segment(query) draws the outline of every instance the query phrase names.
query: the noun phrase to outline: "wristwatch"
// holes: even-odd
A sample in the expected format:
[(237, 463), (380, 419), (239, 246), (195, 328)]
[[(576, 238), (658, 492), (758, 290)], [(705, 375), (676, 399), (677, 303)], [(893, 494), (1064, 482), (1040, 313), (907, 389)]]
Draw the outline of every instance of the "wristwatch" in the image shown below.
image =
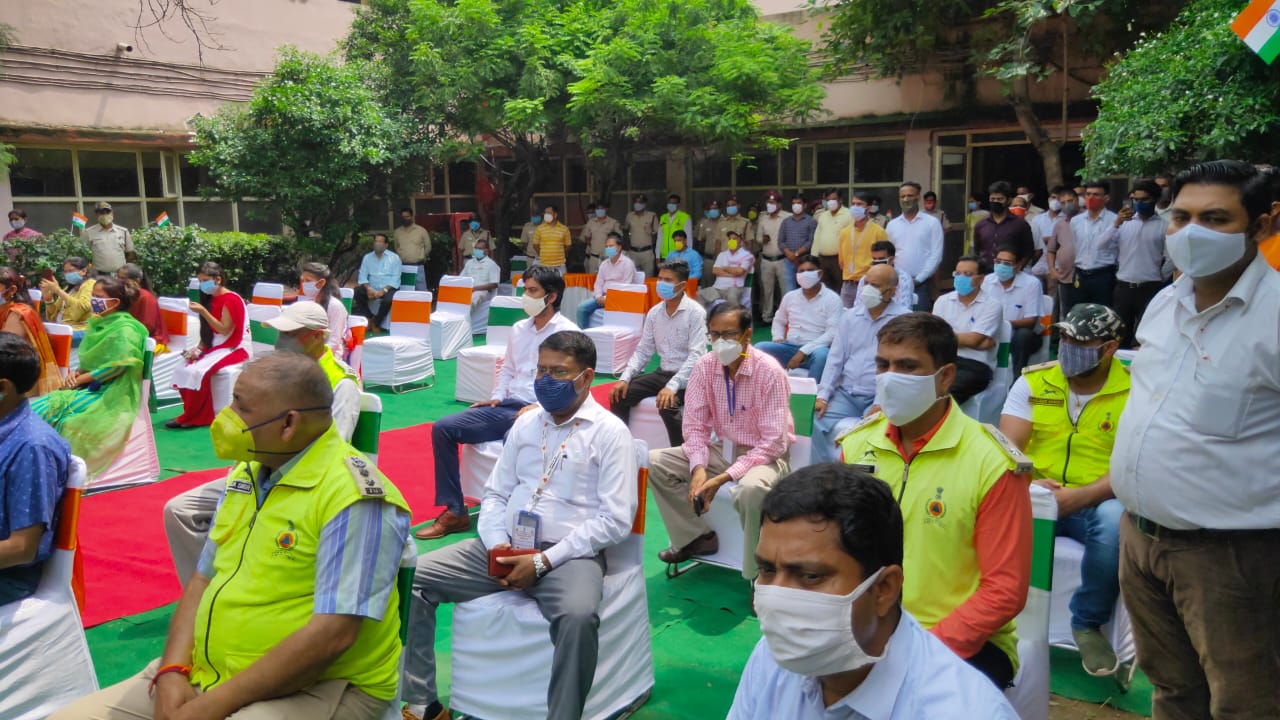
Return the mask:
[(550, 571), (547, 565), (544, 561), (542, 553), (538, 553), (533, 556), (533, 563), (536, 576), (540, 578)]

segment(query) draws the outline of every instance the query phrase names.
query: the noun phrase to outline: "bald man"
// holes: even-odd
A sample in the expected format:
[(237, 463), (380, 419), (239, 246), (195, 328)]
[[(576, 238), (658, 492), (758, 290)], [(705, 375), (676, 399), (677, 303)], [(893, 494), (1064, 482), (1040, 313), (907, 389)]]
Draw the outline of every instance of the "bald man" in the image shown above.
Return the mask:
[(374, 720), (382, 717), (396, 693), (400, 647), (396, 576), (408, 539), (409, 509), (399, 491), (360, 453), (338, 435), (329, 411), (334, 394), (318, 363), (298, 353), (273, 353), (249, 364), (236, 383), (232, 404), (220, 412), (210, 429), (217, 456), (234, 463), (196, 574), (189, 579), (173, 616), (163, 654), (135, 676), (80, 700), (54, 715), (57, 719), (185, 717), (302, 717)]
[(864, 284), (853, 307), (845, 311), (838, 324), (822, 377), (819, 383), (815, 405), (812, 463), (838, 461), (835, 439), (845, 427), (857, 422), (874, 402), (875, 388), (875, 356), (878, 330), (892, 318), (911, 311), (896, 299), (899, 279), (896, 269), (890, 264), (872, 265), (863, 279)]

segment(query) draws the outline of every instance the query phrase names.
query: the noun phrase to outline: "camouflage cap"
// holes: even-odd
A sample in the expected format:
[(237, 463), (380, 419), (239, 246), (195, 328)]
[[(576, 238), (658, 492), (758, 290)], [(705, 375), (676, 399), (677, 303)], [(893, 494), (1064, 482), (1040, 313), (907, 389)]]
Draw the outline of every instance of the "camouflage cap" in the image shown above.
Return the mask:
[(1068, 337), (1079, 342), (1086, 342), (1100, 339), (1105, 340), (1115, 339), (1120, 335), (1123, 325), (1121, 318), (1113, 309), (1099, 304), (1086, 303), (1075, 305), (1062, 320), (1054, 325)]

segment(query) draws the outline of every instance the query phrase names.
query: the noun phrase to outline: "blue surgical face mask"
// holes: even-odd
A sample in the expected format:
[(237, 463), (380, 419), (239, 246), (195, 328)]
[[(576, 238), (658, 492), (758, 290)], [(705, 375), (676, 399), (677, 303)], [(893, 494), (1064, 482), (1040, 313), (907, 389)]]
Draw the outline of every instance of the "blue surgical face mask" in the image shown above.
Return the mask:
[(82, 282), (83, 276), (78, 272), (70, 272), (64, 273), (64, 280), (70, 285), (77, 285)]
[(720, 212), (718, 209), (709, 209), (707, 215), (708, 219), (715, 219), (719, 218)]
[(480, 228), (480, 222), (472, 220), (469, 224), (470, 229), (473, 231), (478, 231)]
[(576, 380), (582, 376), (585, 370), (573, 379), (558, 380), (550, 375), (544, 375), (535, 379), (535, 396), (542, 408), (550, 413), (558, 413), (571, 406), (578, 396), (578, 391), (575, 385)]
[(953, 277), (955, 290), (959, 295), (966, 296), (972, 293), (974, 289), (973, 278), (966, 275), (959, 275)]
[(473, 256), (476, 260), (482, 260), (485, 256), (485, 250), (478, 248), (473, 248), (472, 252)]
[(1155, 201), (1139, 201), (1135, 200), (1133, 203), (1133, 209), (1137, 215), (1148, 218), (1154, 215), (1156, 206)]
[(595, 217), (600, 218), (605, 218), (607, 213), (607, 209), (601, 208), (597, 208), (595, 211)]
[(213, 280), (202, 280), (199, 287), (201, 293), (211, 295), (217, 290), (217, 283)]
[(668, 212), (674, 214), (678, 209), (678, 204), (674, 203), (668, 203), (666, 207), (667, 207)]
[(531, 223), (535, 224), (539, 224), (541, 220), (541, 215), (534, 215), (532, 216), (531, 217)]
[(857, 205), (851, 205), (849, 209), (850, 214), (855, 221), (864, 219), (867, 214), (867, 209), (865, 206)]
[(967, 206), (969, 211), (972, 212), (978, 210), (979, 203), (970, 201)]
[(604, 254), (605, 258), (610, 259), (615, 258), (618, 254), (618, 248), (615, 246), (606, 246), (604, 250)]
[(662, 300), (669, 300), (677, 297), (676, 284), (666, 281), (658, 280), (655, 287), (657, 293)]
[(738, 214), (739, 210), (738, 206), (734, 205), (731, 205), (726, 207), (725, 211), (728, 216), (735, 216)]
[(994, 268), (995, 276), (1002, 282), (1007, 282), (1013, 279), (1015, 274), (1015, 269), (1012, 265), (997, 264)]

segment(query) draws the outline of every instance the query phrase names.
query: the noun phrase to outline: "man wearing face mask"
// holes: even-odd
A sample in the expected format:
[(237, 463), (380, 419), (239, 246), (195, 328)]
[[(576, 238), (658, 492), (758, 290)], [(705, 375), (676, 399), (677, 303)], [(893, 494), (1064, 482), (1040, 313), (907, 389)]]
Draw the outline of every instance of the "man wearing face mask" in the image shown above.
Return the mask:
[(1027, 368), (1010, 389), (1000, 421), (1001, 432), (1033, 459), (1035, 482), (1053, 491), (1058, 506), (1057, 535), (1073, 538), (1085, 546), (1080, 585), (1070, 601), (1072, 631), (1085, 671), (1094, 676), (1114, 675), (1120, 663), (1101, 626), (1110, 622), (1119, 592), (1119, 536), (1124, 508), (1112, 493), (1109, 468), (1116, 432), (1130, 389), (1129, 371), (1113, 358), (1123, 326), (1117, 312), (1096, 304), (1077, 304), (1056, 327), (1062, 332), (1058, 361)]
[(798, 286), (795, 276), (799, 258), (810, 253), (812, 247), (817, 226), (816, 220), (805, 212), (805, 201), (802, 195), (797, 194), (792, 199), (790, 207), (792, 213), (781, 222), (778, 232), (778, 243), (784, 256), (784, 264), (782, 280), (784, 290), (788, 292), (795, 290)]
[(1019, 255), (1018, 248), (1003, 245), (996, 253), (996, 262), (993, 274), (987, 276), (982, 283), (982, 290), (999, 300), (1003, 309), (1003, 319), (1010, 322), (1013, 330), (1010, 351), (1010, 368), (1015, 377), (1019, 376), (1032, 354), (1040, 349), (1043, 339), (1041, 328), (1042, 315), (1048, 310), (1041, 308), (1043, 292), (1040, 282), (1033, 276), (1023, 271), (1028, 259)]
[(1029, 220), (1045, 212), (1044, 208), (1039, 207), (1033, 204), (1035, 193), (1031, 190), (1030, 186), (1021, 185), (1016, 188), (1016, 197), (1021, 197), (1023, 200), (1027, 209), (1026, 219)]
[(755, 235), (750, 233), (751, 223), (742, 213), (742, 208), (736, 196), (730, 195), (724, 204), (724, 212), (719, 221), (716, 238), (716, 254), (724, 250), (727, 245), (728, 233), (732, 232), (737, 233), (745, 249), (752, 251), (751, 241)]
[(521, 233), (521, 246), (523, 249), (524, 255), (536, 264), (537, 256), (536, 250), (533, 244), (534, 235), (542, 219), (542, 214), (535, 209), (531, 211), (530, 221), (523, 225)]
[(394, 249), (404, 265), (416, 267), (418, 271), (416, 289), (420, 291), (426, 289), (425, 263), (431, 252), (431, 241), (428, 231), (416, 222), (411, 208), (405, 207), (400, 210), (398, 219), (399, 225), (393, 230)]
[[(789, 471), (789, 448), (795, 437), (789, 405), (790, 387), (786, 374), (774, 359), (750, 345), (751, 315), (745, 308), (725, 303), (714, 307), (707, 320), (711, 350), (694, 364), (686, 393), (683, 445), (650, 452), (650, 483), (672, 545), (657, 555), (664, 563), (681, 564), (695, 555), (714, 554), (719, 548), (717, 536), (701, 517), (721, 487), (733, 480), (737, 485), (728, 491), (741, 521), (745, 538), (742, 576), (749, 581), (755, 577), (754, 552), (759, 530), (760, 501), (775, 482)], [(712, 445), (713, 432), (718, 442)]]
[[(679, 195), (673, 193), (667, 198), (666, 211), (659, 216), (658, 220), (660, 236), (659, 257), (666, 257), (674, 248), (673, 234), (678, 230), (682, 230), (685, 234), (686, 242), (695, 237), (692, 222), (689, 214), (680, 209), (681, 199)], [(638, 247), (633, 238), (632, 248)], [(699, 248), (691, 248), (695, 250)]]
[(840, 242), (843, 232), (853, 225), (853, 219), (843, 204), (842, 194), (838, 189), (832, 188), (825, 193), (823, 208), (814, 215), (816, 225), (813, 242), (810, 253), (819, 258), (821, 265), (822, 283), (835, 292), (840, 292), (843, 276), (840, 259)]
[(955, 290), (940, 297), (934, 306), (933, 313), (947, 322), (954, 330), (959, 347), (955, 378), (951, 385), (951, 395), (961, 404), (981, 392), (991, 383), (997, 359), (997, 339), (1003, 320), (1003, 303), (995, 295), (982, 292), (984, 277), (990, 269), (977, 256), (963, 256), (957, 262), (953, 277)]
[[(1031, 267), (1032, 274), (1044, 280), (1049, 277), (1048, 263), (1043, 253), (1058, 218), (1062, 216), (1062, 203), (1059, 198), (1066, 186), (1059, 185), (1052, 187), (1047, 211), (1034, 216), (1028, 222), (1032, 230), (1032, 238), (1036, 254), (1028, 262)], [(1046, 286), (1048, 290), (1047, 294), (1054, 294), (1053, 286)]]
[(472, 214), (468, 221), (464, 224), (464, 230), (461, 236), (459, 245), (464, 258), (471, 257), (474, 246), (478, 240), (483, 239), (487, 241), (492, 245), (492, 237), (488, 230), (482, 229), (480, 219), (478, 215)]
[(91, 248), (93, 265), (100, 275), (115, 275), (121, 266), (128, 262), (132, 263), (137, 261), (135, 250), (129, 230), (115, 224), (112, 206), (106, 202), (100, 201), (94, 206), (97, 224), (84, 228), (82, 235)]
[(563, 277), (549, 267), (535, 266), (524, 275), (524, 293), (521, 299), (529, 318), (517, 322), (512, 328), (496, 385), (491, 400), (474, 403), (467, 409), (447, 416), (433, 423), (431, 433), (434, 461), (435, 503), (444, 507), (433, 523), (414, 534), (418, 539), (431, 540), (469, 529), (471, 524), (462, 493), (459, 464), (459, 445), (502, 440), (520, 414), (537, 409), (538, 398), (535, 393), (535, 374), (540, 343), (556, 332), (579, 329), (573, 322), (558, 312), (565, 287)]
[(836, 463), (805, 467), (781, 481), (764, 499), (760, 540), (756, 553), (760, 572), (756, 582), (755, 604), (763, 634), (744, 670), (727, 720), (821, 720), (838, 717), (866, 717), (881, 720), (965, 720), (978, 717), (999, 720), (1016, 720), (1017, 715), (999, 690), (924, 629), (902, 606), (903, 574), (903, 518), (887, 486), (869, 474)]
[(882, 228), (886, 228), (891, 218), (882, 211), (881, 198), (876, 195), (869, 196), (869, 203), (868, 212), (874, 222)]
[[(912, 277), (907, 273), (896, 267), (895, 261), (896, 247), (886, 239), (872, 243), (870, 266), (873, 268), (877, 266), (886, 265), (894, 269), (898, 279), (896, 291), (893, 299), (906, 308), (910, 310), (914, 303), (914, 286)], [(867, 284), (865, 275), (857, 284), (857, 297), (861, 298)]]
[(878, 332), (876, 402), (882, 412), (871, 415), (840, 440), (843, 461), (886, 482), (904, 514), (905, 567), (913, 568), (904, 583), (902, 606), (944, 644), (990, 678), (998, 689), (1006, 689), (1017, 671), (1018, 658), (1014, 619), (1026, 602), (1031, 570), (1032, 518), (1026, 476), (1032, 464), (1018, 449), (1004, 445), (978, 422), (964, 415), (949, 394), (956, 373), (957, 337), (945, 321), (927, 313), (910, 313), (892, 319)]
[(890, 221), (885, 229), (888, 240), (894, 244), (897, 250), (897, 265), (912, 275), (917, 296), (916, 306), (924, 311), (932, 308), (935, 295), (933, 286), (935, 274), (942, 257), (944, 240), (943, 228), (936, 218), (920, 211), (920, 198), (921, 186), (914, 182), (907, 182), (900, 187), (899, 198), (903, 214)]
[(682, 261), (689, 267), (689, 278), (695, 290), (703, 273), (703, 260), (701, 254), (691, 247), (683, 230), (678, 230), (673, 233), (672, 241), (673, 249), (666, 257), (664, 262)]
[(471, 306), (474, 313), (477, 309), (488, 306), (494, 296), (500, 280), (500, 268), (488, 255), (490, 249), (488, 241), (479, 238), (472, 250), (472, 256), (467, 259), (461, 274), (465, 277), (471, 277), (474, 281)]
[(860, 420), (874, 401), (876, 368), (875, 363), (876, 333), (891, 319), (911, 311), (900, 299), (898, 271), (888, 265), (875, 265), (862, 280), (858, 304), (839, 318), (825, 370), (819, 380), (815, 405), (813, 442), (811, 452), (811, 463), (830, 462), (838, 459), (835, 440), (843, 431), (846, 419)]
[[(718, 201), (710, 200), (704, 206), (703, 216), (697, 223), (694, 234), (694, 247), (700, 251), (705, 261), (714, 261), (722, 250), (719, 246), (720, 242), (720, 206)], [(711, 285), (714, 278), (710, 273), (702, 278), (701, 285), (706, 288)]]
[(781, 225), (786, 217), (781, 208), (781, 195), (771, 190), (766, 197), (765, 212), (758, 219), (755, 226), (755, 242), (754, 247), (760, 249), (758, 282), (761, 301), (761, 318), (767, 324), (772, 322), (776, 306), (774, 301), (784, 295), (784, 256), (779, 241)]
[(659, 246), (658, 239), (662, 229), (659, 224), (657, 214), (647, 209), (647, 198), (643, 193), (634, 198), (632, 211), (628, 212), (624, 220), (628, 250), (627, 254), (641, 271), (652, 277), (655, 273), (655, 260), (665, 258), (670, 251)]
[(232, 404), (222, 410), (210, 431), (214, 450), (220, 458), (235, 463), (224, 482), (225, 489), (196, 572), (187, 583), (176, 607), (162, 655), (134, 677), (82, 699), (53, 715), (61, 720), (95, 717), (342, 717), (377, 720), (396, 695), (400, 654), (397, 573), (407, 540), (410, 511), (399, 491), (365, 456), (339, 437), (330, 416), (331, 384), (315, 361), (294, 353), (274, 353), (249, 364), (237, 381)]
[(1156, 205), (1156, 213), (1167, 222), (1171, 209), (1172, 202), (1171, 193), (1173, 177), (1167, 174), (1157, 174), (1153, 180), (1160, 190), (1158, 201)]
[[(537, 349), (535, 390), (540, 407), (516, 420), (486, 487), (478, 521), (479, 537), (462, 541), (418, 558), (413, 584), (402, 686), (406, 720), (449, 720), (449, 710), (440, 702), (435, 677), (436, 610), (440, 604), (463, 602), (498, 592), (519, 591), (531, 597), (550, 624), (550, 640), (554, 648), (545, 717), (557, 719), (580, 718), (595, 675), (598, 651), (599, 613), (605, 567), (604, 550), (628, 538), (638, 506), (636, 453), (632, 436), (622, 421), (598, 405), (590, 393), (597, 358), (593, 341), (580, 331), (567, 331), (550, 334)], [(495, 578), (488, 570), (495, 555), (497, 564), (507, 566), (509, 572)]]
[(722, 301), (734, 305), (741, 305), (747, 275), (753, 273), (755, 257), (741, 245), (741, 238), (735, 233), (731, 231), (726, 242), (726, 249), (717, 256), (712, 271), (709, 276), (715, 278), (712, 286), (698, 291), (698, 299), (707, 309)]
[(998, 181), (990, 185), (988, 199), (990, 210), (989, 216), (977, 222), (974, 229), (973, 253), (983, 259), (990, 266), (994, 261), (996, 249), (1003, 245), (1012, 245), (1019, 248), (1019, 253), (1029, 258), (1034, 255), (1035, 247), (1032, 230), (1025, 220), (1010, 212), (1009, 203), (1013, 196), (1010, 184), (1005, 181)]
[(1051, 290), (1056, 287), (1056, 296), (1055, 317), (1062, 317), (1075, 303), (1075, 246), (1070, 221), (1079, 211), (1079, 197), (1075, 190), (1063, 186), (1058, 198), (1062, 208), (1061, 213), (1054, 222), (1050, 236), (1045, 242), (1045, 254)]
[(1172, 266), (1166, 263), (1165, 238), (1168, 223), (1155, 212), (1159, 189), (1151, 180), (1140, 180), (1135, 183), (1130, 195), (1132, 206), (1123, 209), (1117, 214), (1118, 238), (1118, 265), (1114, 295), (1114, 306), (1124, 324), (1125, 332), (1121, 339), (1121, 348), (1132, 348), (1133, 330), (1138, 327), (1149, 303), (1164, 286), (1172, 271)]
[(924, 193), (922, 206), (925, 213), (930, 215), (937, 219), (942, 226), (945, 232), (948, 228), (949, 222), (944, 211), (938, 206), (937, 199), (937, 193), (931, 190)]
[(559, 221), (559, 211), (555, 205), (547, 205), (544, 209), (542, 222), (535, 231), (533, 243), (538, 265), (548, 268), (562, 275), (566, 272), (566, 254), (572, 242), (570, 230)]
[[(333, 355), (325, 341), (328, 328), (328, 314), (316, 302), (300, 301), (286, 307), (280, 315), (264, 323), (277, 331), (276, 351), (302, 354), (316, 361), (330, 384), (333, 399), (330, 407), (336, 433), (343, 441), (350, 441), (359, 417), (361, 398), (360, 380), (355, 371)], [(164, 526), (179, 580), (185, 583), (195, 569), (209, 532), (217, 505), (226, 485), (226, 479), (217, 479), (176, 496), (165, 504), (163, 515)]]
[[(1109, 184), (1105, 181), (1091, 181), (1085, 184), (1084, 210), (1070, 220), (1070, 229), (1074, 240), (1075, 260), (1075, 274), (1072, 294), (1074, 303), (1094, 303), (1112, 307), (1118, 260), (1118, 232), (1117, 215), (1105, 207), (1109, 197)], [(1064, 311), (1069, 311), (1071, 307), (1064, 307)]]
[(1120, 579), (1125, 603), (1131, 615), (1139, 662), (1154, 686), (1153, 716), (1174, 718), (1221, 717), (1254, 718), (1273, 717), (1280, 670), (1273, 629), (1280, 624), (1275, 588), (1280, 585), (1280, 474), (1275, 439), (1280, 426), (1280, 277), (1257, 251), (1257, 243), (1270, 234), (1271, 190), (1278, 175), (1238, 161), (1215, 161), (1193, 165), (1175, 178), (1166, 251), (1182, 275), (1153, 299), (1135, 336), (1141, 347), (1131, 367), (1132, 393), (1122, 416), (1111, 462), (1112, 487), (1129, 514), (1121, 523)]
[(817, 381), (821, 380), (837, 324), (844, 309), (839, 296), (822, 283), (819, 259), (812, 255), (806, 255), (799, 263), (797, 277), (800, 288), (789, 293), (784, 297), (772, 324), (772, 342), (757, 345), (758, 349), (772, 356), (787, 370), (806, 369), (810, 377)]
[(593, 289), (593, 297), (579, 305), (577, 309), (579, 327), (586, 328), (592, 315), (596, 310), (604, 307), (608, 287), (635, 283), (636, 265), (622, 252), (620, 232), (611, 231), (602, 252), (605, 259), (599, 266)]
[(394, 296), (400, 286), (402, 271), (402, 263), (398, 255), (388, 249), (387, 235), (377, 232), (373, 237), (373, 250), (362, 258), (357, 277), (358, 283), (353, 299), (353, 314), (364, 316), (369, 319), (369, 331), (380, 332), (389, 314)]
[[(586, 255), (585, 266), (586, 273), (597, 273), (604, 261), (606, 241), (610, 235), (615, 235), (621, 240), (622, 228), (619, 222), (608, 215), (608, 206), (604, 202), (595, 205), (581, 231), (581, 239), (585, 246)], [(646, 271), (646, 277), (652, 276), (652, 253), (645, 253), (649, 260), (649, 267)], [(640, 267), (631, 260), (633, 267)]]

